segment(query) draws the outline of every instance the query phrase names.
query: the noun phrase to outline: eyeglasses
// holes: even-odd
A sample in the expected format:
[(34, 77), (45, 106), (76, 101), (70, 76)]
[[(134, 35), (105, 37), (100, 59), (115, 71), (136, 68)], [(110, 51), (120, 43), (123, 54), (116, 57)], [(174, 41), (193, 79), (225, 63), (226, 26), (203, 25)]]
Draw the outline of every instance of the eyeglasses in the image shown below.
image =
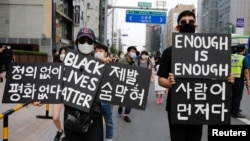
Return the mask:
[(84, 44), (86, 41), (89, 45), (93, 44), (93, 41), (89, 39), (83, 39), (79, 40), (80, 45), (81, 44)]
[(180, 21), (181, 25), (190, 24), (194, 25), (195, 23), (195, 21), (193, 20), (187, 20), (189, 21), (185, 20), (181, 20), (183, 21)]

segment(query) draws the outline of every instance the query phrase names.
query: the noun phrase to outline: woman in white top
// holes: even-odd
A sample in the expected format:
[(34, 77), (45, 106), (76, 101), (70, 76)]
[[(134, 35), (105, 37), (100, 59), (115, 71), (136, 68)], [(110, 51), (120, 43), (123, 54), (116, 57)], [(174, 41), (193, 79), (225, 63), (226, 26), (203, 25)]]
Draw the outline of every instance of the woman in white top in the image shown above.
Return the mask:
[(155, 79), (154, 77), (155, 91), (156, 99), (155, 100), (156, 104), (162, 104), (163, 102), (162, 96), (165, 94), (166, 90), (167, 89), (159, 85), (158, 81), (158, 77), (157, 73), (159, 68), (159, 64), (158, 63), (155, 67), (155, 76), (154, 74)]

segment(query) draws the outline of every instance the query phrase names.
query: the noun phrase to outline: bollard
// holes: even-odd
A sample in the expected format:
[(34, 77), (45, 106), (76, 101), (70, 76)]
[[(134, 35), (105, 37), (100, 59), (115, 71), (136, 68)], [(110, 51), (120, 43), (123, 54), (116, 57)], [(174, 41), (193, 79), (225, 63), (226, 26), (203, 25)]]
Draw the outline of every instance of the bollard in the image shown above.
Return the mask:
[(40, 115), (35, 116), (38, 118), (48, 119), (52, 119), (54, 117), (50, 116), (49, 115), (49, 104), (46, 104), (45, 109), (45, 115), (44, 116)]
[(6, 115), (5, 117), (4, 115), (3, 122), (3, 141), (8, 141), (8, 115)]
[(0, 115), (0, 119), (4, 118), (3, 119), (3, 141), (8, 141), (8, 119), (9, 115), (10, 115), (15, 112), (19, 110), (28, 105), (27, 102), (26, 104), (22, 104), (18, 105), (13, 108), (8, 110), (1, 114)]

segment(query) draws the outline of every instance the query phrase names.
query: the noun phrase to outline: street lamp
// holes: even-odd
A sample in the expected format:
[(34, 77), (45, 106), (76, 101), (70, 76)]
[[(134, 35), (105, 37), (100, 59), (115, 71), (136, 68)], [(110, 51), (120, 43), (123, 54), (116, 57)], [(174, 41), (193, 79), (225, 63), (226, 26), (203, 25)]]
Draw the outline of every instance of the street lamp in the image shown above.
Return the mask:
[(123, 50), (123, 46), (125, 46), (125, 44), (123, 42), (123, 37), (127, 37), (128, 35), (129, 34), (125, 34), (125, 31), (129, 30), (129, 28), (124, 28), (120, 27), (126, 22), (124, 21), (122, 21), (119, 26), (118, 32), (119, 30), (119, 37), (118, 35), (119, 39), (119, 51), (122, 51)]

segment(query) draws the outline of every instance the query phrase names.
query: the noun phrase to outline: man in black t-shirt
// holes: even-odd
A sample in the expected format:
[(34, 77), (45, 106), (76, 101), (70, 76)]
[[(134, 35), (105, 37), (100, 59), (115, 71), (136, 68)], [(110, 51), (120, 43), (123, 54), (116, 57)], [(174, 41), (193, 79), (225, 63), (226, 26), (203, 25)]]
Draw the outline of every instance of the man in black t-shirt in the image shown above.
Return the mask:
[[(169, 126), (170, 132), (171, 141), (201, 141), (202, 135), (202, 129), (203, 125), (182, 124), (174, 124), (170, 122), (171, 112), (171, 89), (172, 87), (175, 83), (175, 77), (173, 73), (171, 71), (171, 63), (172, 55), (171, 53), (172, 47), (169, 47), (163, 52), (160, 63), (160, 67), (157, 74), (159, 77), (158, 81), (160, 85), (166, 88), (169, 88), (169, 90), (166, 109), (168, 113)], [(197, 26), (195, 23), (196, 22), (196, 18), (195, 14), (191, 11), (186, 10), (182, 12), (178, 15), (177, 22), (176, 30), (180, 32), (181, 33), (195, 33), (195, 30)], [(228, 78), (228, 82), (234, 82), (234, 77), (230, 74)]]

